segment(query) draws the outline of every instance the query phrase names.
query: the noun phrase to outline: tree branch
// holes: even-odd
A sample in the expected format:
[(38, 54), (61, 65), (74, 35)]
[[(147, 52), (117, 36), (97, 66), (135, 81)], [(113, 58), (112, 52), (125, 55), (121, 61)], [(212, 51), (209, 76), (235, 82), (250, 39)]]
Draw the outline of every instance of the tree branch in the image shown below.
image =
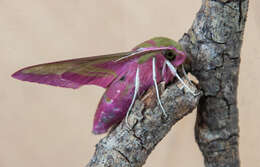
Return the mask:
[(239, 132), (238, 121), (237, 92), (238, 78), (242, 40), (247, 14), (249, 0), (203, 0), (203, 3), (189, 32), (183, 36), (180, 42), (190, 56), (192, 64), (191, 67), (191, 73), (197, 77), (199, 84), (205, 96), (199, 101), (197, 118), (195, 130), (196, 140), (204, 156), (205, 165), (208, 167), (240, 167), (238, 142)]
[[(237, 94), (238, 76), (240, 60), (240, 52), (247, 13), (249, 0), (203, 0), (201, 8), (197, 15), (191, 28), (188, 33), (183, 36), (180, 42), (191, 59), (191, 73), (196, 76), (199, 81), (199, 86), (203, 90), (204, 95), (199, 102), (197, 118), (195, 130), (196, 140), (203, 154), (206, 167), (239, 167), (240, 163), (239, 159), (238, 142), (239, 130), (238, 123)], [(87, 167), (107, 166), (128, 167), (126, 166), (137, 167), (142, 166), (149, 155), (156, 145), (167, 133), (175, 123), (193, 110), (198, 103), (199, 97), (195, 97), (189, 93), (184, 93), (174, 84), (165, 90), (162, 96), (162, 101), (168, 114), (168, 119), (163, 119), (160, 109), (156, 104), (154, 92), (151, 87), (142, 100), (137, 100), (130, 116), (129, 121), (132, 126), (132, 130), (127, 129), (124, 120), (96, 145), (96, 149), (95, 153)]]
[[(168, 116), (168, 119), (164, 118), (161, 109), (156, 104), (156, 98), (154, 88), (150, 88), (141, 100), (136, 101), (129, 118), (129, 123), (132, 127), (131, 131), (128, 129), (124, 120), (104, 138), (97, 144), (95, 153), (87, 167), (102, 167), (100, 166), (110, 167), (114, 166), (119, 167), (138, 167), (143, 165), (151, 152), (154, 148), (169, 131), (175, 123), (193, 110), (197, 106), (198, 102), (199, 96), (195, 97), (190, 93), (186, 93), (178, 88), (177, 83), (164, 90), (161, 99)], [(162, 84), (159, 84), (160, 88), (162, 89)]]

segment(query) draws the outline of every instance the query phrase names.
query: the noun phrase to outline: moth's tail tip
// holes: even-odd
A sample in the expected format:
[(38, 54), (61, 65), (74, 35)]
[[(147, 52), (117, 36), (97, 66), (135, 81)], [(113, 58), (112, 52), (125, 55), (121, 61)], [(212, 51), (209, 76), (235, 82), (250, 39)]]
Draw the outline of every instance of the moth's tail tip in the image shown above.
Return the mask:
[(102, 134), (107, 132), (107, 129), (101, 128), (96, 127), (98, 126), (94, 126), (92, 130), (92, 133), (96, 135)]

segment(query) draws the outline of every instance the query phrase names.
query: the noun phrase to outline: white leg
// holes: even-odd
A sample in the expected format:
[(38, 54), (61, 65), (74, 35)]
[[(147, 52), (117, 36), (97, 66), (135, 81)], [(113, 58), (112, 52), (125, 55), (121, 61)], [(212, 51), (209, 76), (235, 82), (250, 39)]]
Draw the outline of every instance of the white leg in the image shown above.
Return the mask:
[(162, 70), (162, 75), (163, 77), (166, 73), (166, 62), (164, 62)]
[(153, 57), (153, 62), (152, 66), (153, 72), (153, 79), (155, 87), (156, 92), (157, 100), (162, 111), (165, 117), (167, 117), (166, 111), (165, 111), (164, 107), (163, 107), (161, 102), (158, 88), (157, 84), (156, 75), (156, 69), (155, 60), (156, 62), (155, 57)]
[(172, 74), (176, 76), (180, 81), (187, 90), (188, 88), (189, 93), (190, 92), (195, 96), (196, 96), (200, 93), (196, 93), (189, 88), (181, 78), (178, 74), (174, 66), (167, 60), (166, 59), (166, 63), (170, 70)]
[(130, 128), (128, 121), (128, 118), (131, 110), (133, 106), (137, 96), (137, 94), (139, 90), (140, 81), (139, 76), (139, 67), (137, 67), (136, 75), (135, 80), (135, 86), (134, 95), (130, 105), (127, 112), (125, 120), (126, 121), (126, 125)]

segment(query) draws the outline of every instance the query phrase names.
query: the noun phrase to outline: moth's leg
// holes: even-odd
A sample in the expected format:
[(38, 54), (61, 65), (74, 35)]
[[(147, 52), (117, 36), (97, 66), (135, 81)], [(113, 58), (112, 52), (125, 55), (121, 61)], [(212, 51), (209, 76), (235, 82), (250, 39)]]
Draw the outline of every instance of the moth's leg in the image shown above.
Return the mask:
[(153, 57), (152, 64), (153, 79), (155, 87), (157, 100), (162, 111), (165, 117), (167, 117), (166, 111), (165, 110), (161, 102), (158, 88), (156, 77), (156, 68), (155, 61), (156, 61), (155, 57)]
[(140, 84), (139, 73), (139, 67), (137, 67), (136, 75), (135, 80), (135, 86), (134, 95), (130, 105), (127, 112), (125, 120), (126, 121), (126, 125), (130, 128), (128, 121), (128, 118), (132, 108), (136, 99), (139, 89)]
[(200, 93), (201, 92), (196, 93), (189, 88), (186, 84), (181, 78), (178, 74), (174, 66), (167, 60), (166, 59), (166, 63), (170, 70), (172, 74), (176, 76), (178, 78), (185, 88), (187, 88), (189, 92), (190, 92), (195, 96), (199, 95)]
[(164, 62), (161, 75), (164, 76), (166, 72), (166, 62)]

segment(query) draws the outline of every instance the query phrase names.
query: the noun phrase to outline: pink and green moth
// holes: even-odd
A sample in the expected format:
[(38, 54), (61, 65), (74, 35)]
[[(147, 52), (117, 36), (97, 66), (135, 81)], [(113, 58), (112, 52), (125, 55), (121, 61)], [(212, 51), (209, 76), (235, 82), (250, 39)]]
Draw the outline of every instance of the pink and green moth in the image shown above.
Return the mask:
[(173, 80), (175, 76), (187, 87), (183, 82), (177, 73), (175, 69), (185, 62), (186, 56), (180, 45), (173, 40), (163, 37), (157, 37), (146, 41), (136, 46), (132, 51), (120, 53), (99, 56), (82, 58), (43, 64), (27, 67), (16, 72), (11, 76), (17, 79), (25, 81), (34, 82), (56, 86), (75, 89), (85, 85), (95, 85), (100, 86), (106, 89), (99, 103), (94, 119), (93, 132), (97, 134), (105, 133), (111, 126), (120, 122), (126, 115), (126, 120), (127, 122), (127, 117), (135, 101), (136, 97), (144, 92), (151, 86), (155, 86), (156, 90), (157, 100), (164, 114), (166, 115), (162, 104), (159, 97), (159, 93), (157, 83), (164, 81), (167, 83)]

